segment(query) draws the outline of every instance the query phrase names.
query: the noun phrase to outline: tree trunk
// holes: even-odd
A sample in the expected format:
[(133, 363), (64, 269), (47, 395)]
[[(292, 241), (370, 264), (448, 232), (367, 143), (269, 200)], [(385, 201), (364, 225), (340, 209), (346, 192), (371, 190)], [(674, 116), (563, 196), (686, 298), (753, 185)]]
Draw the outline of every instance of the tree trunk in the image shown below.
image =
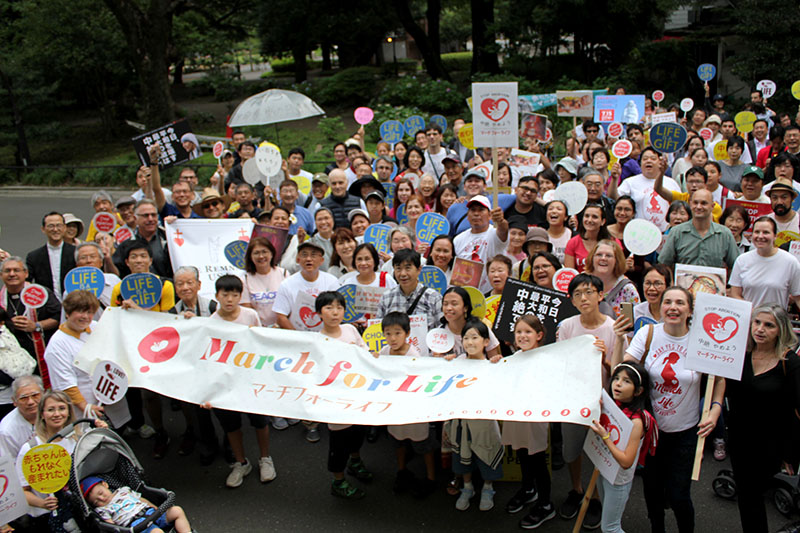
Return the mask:
[(183, 71), (185, 63), (185, 58), (182, 58), (174, 63), (173, 80), (173, 86), (179, 86), (183, 85)]
[(322, 71), (328, 71), (332, 70), (331, 53), (331, 46), (329, 41), (326, 40), (321, 43), (322, 55)]
[(479, 72), (494, 73), (499, 73), (499, 64), (497, 56), (494, 31), (489, 29), (493, 26), (494, 18), (494, 0), (471, 0), (472, 18), (472, 29), (473, 49), (472, 74)]
[(17, 145), (15, 153), (15, 162), (17, 166), (28, 166), (32, 165), (31, 158), (24, 125), (24, 121), (16, 101), (13, 85), (11, 78), (0, 70), (0, 79), (9, 96), (9, 104), (11, 108), (12, 121), (17, 135)]
[(439, 0), (428, 0), (426, 16), (429, 24), (429, 33), (434, 27), (433, 34), (427, 34), (414, 20), (407, 0), (394, 0), (395, 9), (399, 19), (405, 29), (414, 39), (422, 55), (426, 70), (432, 78), (450, 80), (449, 76), (442, 65), (440, 54), (439, 20), (441, 5)]
[(295, 82), (298, 83), (305, 81), (307, 77), (306, 47), (302, 45), (296, 45), (292, 51), (294, 61), (295, 77)]

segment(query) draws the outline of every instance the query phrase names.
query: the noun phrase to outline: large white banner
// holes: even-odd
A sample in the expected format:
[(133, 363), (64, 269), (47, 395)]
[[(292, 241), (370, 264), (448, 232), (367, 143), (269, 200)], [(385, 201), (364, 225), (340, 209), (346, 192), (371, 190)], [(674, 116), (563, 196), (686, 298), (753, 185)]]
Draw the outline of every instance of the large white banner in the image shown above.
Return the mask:
[(193, 266), (199, 269), (201, 285), (200, 294), (211, 297), (215, 294), (214, 286), (215, 280), (225, 274), (234, 274), (243, 277), (243, 270), (235, 268), (225, 256), (225, 246), (236, 240), (249, 241), (253, 228), (252, 219), (224, 219), (220, 220), (200, 219), (179, 219), (170, 224), (165, 224), (169, 250), (173, 271), (182, 266)]
[(246, 326), (205, 318), (186, 319), (161, 313), (108, 308), (75, 360), (76, 366), (91, 374), (96, 365), (107, 359), (119, 364), (128, 374), (130, 385), (196, 404), (207, 402), (224, 409), (327, 422), (372, 425), (401, 424), (457, 418), (529, 421), (563, 421), (587, 425), (600, 415), (601, 357), (591, 336), (583, 336), (506, 358), (498, 363), (461, 359), (447, 361), (441, 358), (388, 356), (376, 358), (363, 349), (313, 333)]

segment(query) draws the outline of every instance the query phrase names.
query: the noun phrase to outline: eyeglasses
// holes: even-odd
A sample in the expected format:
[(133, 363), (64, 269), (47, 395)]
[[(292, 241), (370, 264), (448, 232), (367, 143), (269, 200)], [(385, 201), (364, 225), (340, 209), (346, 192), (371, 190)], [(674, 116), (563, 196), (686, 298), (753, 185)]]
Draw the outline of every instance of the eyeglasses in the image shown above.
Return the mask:
[(524, 193), (531, 194), (538, 194), (538, 190), (535, 189), (530, 187), (522, 186), (517, 187)]
[(206, 209), (210, 207), (217, 207), (221, 205), (223, 203), (222, 202), (218, 200), (214, 200), (207, 203), (203, 206), (203, 209)]
[(32, 394), (25, 395), (17, 397), (17, 401), (31, 400), (35, 401), (40, 399), (42, 395), (42, 393), (34, 393)]
[(49, 230), (58, 229), (65, 227), (65, 225), (61, 223), (56, 223), (58, 224), (47, 224), (45, 227), (45, 229)]
[(139, 213), (141, 214), (137, 214), (136, 216), (144, 218), (157, 218), (159, 214), (155, 213)]
[(666, 283), (659, 281), (654, 282), (646, 281), (642, 285), (646, 288), (652, 287), (655, 288), (661, 288), (665, 287)]
[(555, 269), (552, 265), (548, 264), (549, 265), (545, 265), (533, 266), (532, 269), (534, 271), (543, 271), (551, 269)]
[(572, 298), (578, 299), (582, 299), (584, 297), (589, 297), (594, 294), (599, 292), (597, 290), (593, 289), (588, 289), (590, 290), (580, 291), (576, 291), (572, 293)]

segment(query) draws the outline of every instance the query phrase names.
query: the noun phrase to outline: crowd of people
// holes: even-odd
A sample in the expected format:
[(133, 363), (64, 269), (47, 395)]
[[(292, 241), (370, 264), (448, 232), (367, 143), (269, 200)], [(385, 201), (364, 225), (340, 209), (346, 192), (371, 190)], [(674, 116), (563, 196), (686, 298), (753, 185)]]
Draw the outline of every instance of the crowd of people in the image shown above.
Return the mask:
[[(441, 488), (454, 496), (456, 509), (466, 511), (477, 496), (482, 512), (492, 509), (505, 446), (513, 447), (521, 461), (522, 485), (504, 509), (511, 514), (525, 511), (519, 527), (533, 530), (556, 516), (574, 519), (583, 500), (582, 447), (588, 430), (598, 434), (622, 469), (616, 480), (603, 479), (589, 504), (583, 528), (622, 531), (622, 517), (636, 473), (641, 471), (651, 531), (665, 531), (665, 508), (672, 509), (681, 532), (693, 531), (695, 518), (689, 487), (697, 437), (707, 437), (715, 460), (730, 458), (737, 484), (742, 531), (768, 531), (764, 497), (774, 473), (796, 467), (796, 443), (785, 428), (798, 423), (794, 410), (800, 406), (800, 368), (792, 322), (800, 292), (800, 264), (789, 248), (800, 236), (794, 202), (800, 192), (800, 123), (769, 109), (760, 91), (754, 90), (747, 106), (759, 116), (750, 133), (740, 133), (720, 94), (682, 120), (689, 134), (678, 153), (661, 154), (647, 142), (652, 102), (642, 122), (627, 124), (623, 134), (634, 146), (629, 157), (613, 162), (610, 150), (616, 140), (589, 119), (565, 139), (566, 156), (555, 161), (536, 140), (524, 139), (525, 149), (540, 156), (534, 168), (513, 165), (510, 148), (497, 148), (497, 175), (481, 164), (492, 159), (492, 149), (464, 147), (457, 135), (465, 120), (455, 119), (450, 141), (437, 123), (417, 132), (412, 143), (377, 143), (374, 154), (366, 149), (363, 128), (333, 148), (333, 161), (320, 173), (307, 172), (303, 148), (289, 150), (278, 175), (253, 186), (244, 179), (243, 164), (255, 156), (257, 146), (237, 130), (208, 183), (187, 165), (168, 189), (160, 178), (158, 144), (150, 148), (151, 164), (137, 169), (135, 192), (115, 199), (102, 190), (91, 196), (93, 211), (110, 213), (132, 236), (123, 242), (68, 213), (52, 211), (42, 216), (43, 247), (2, 252), (0, 302), (3, 348), (0, 361), (0, 452), (19, 461), (31, 446), (48, 440), (77, 416), (109, 420), (86, 375), (72, 363), (107, 307), (138, 308), (136, 302), (121, 295), (122, 277), (150, 271), (163, 280), (159, 302), (148, 310), (288, 330), (308, 328), (297, 316), (296, 297), (301, 293), (313, 298), (323, 329), (313, 333), (366, 348), (362, 334), (367, 318), (379, 319), (387, 344), (374, 357), (420, 355), (408, 341), (411, 315), (424, 315), (428, 329), (444, 328), (456, 338), (452, 350), (433, 357), (479, 359), (491, 364), (507, 356), (535, 357), (548, 332), (538, 316), (526, 313), (514, 322), (514, 343), (498, 340), (488, 319), (475, 318), (469, 292), (450, 283), (456, 257), (485, 265), (477, 288), (487, 296), (501, 295), (509, 278), (553, 290), (553, 275), (564, 266), (577, 271), (566, 294), (579, 313), (557, 325), (557, 342), (589, 333), (602, 354), (602, 386), (635, 424), (628, 446), (618, 450), (604, 426), (464, 420), (382, 427), (327, 424), (332, 495), (357, 500), (366, 494), (358, 484), (373, 477), (360, 453), (362, 443), (386, 436), (395, 444), (397, 468), (394, 490), (424, 497)], [(753, 309), (742, 380), (716, 379), (710, 411), (701, 417), (703, 374), (684, 368), (694, 295), (675, 283), (676, 264), (724, 268), (727, 272), (727, 296), (752, 302)], [(172, 441), (161, 412), (168, 402), (181, 411), (184, 424), (175, 454), (196, 454), (205, 466), (221, 455), (231, 466), (225, 485), (236, 489), (254, 469), (243, 444), (242, 413), (166, 399), (148, 390), (131, 388), (125, 397), (131, 420), (115, 429), (127, 438), (153, 438), (153, 458), (167, 457)], [(164, 228), (181, 218), (243, 218), (289, 231), (283, 251), (261, 236), (249, 240), (243, 274), (217, 278), (214, 299), (200, 294), (199, 265), (173, 269)], [(301, 423), (309, 444), (322, 440), (320, 423), (246, 413), (258, 441), (260, 482), (275, 480), (280, 462), (270, 454), (270, 434)], [(342, 324), (347, 304), (337, 289), (346, 284), (381, 290), (378, 312), (352, 324)], [(624, 242), (625, 227), (636, 218), (650, 221), (665, 234), (658, 251), (646, 256), (633, 255)], [(28, 521), (15, 526), (39, 531), (61, 499), (36, 492), (21, 478), (31, 510)], [(98, 295), (64, 287), (68, 271), (86, 265), (103, 271), (105, 285)], [(426, 211), (446, 216), (451, 230), (427, 243), (417, 238), (417, 222)], [(102, 478), (83, 480), (86, 499), (101, 509), (118, 496)], [(552, 192), (571, 181), (585, 185), (588, 201), (576, 214)], [(441, 268), (449, 285), (442, 294), (419, 280), (424, 264)], [(30, 282), (47, 288), (46, 304), (33, 311), (19, 297)], [(364, 239), (366, 230), (375, 223), (391, 225), (386, 253)], [(566, 464), (571, 488), (565, 498), (551, 495), (551, 477)], [(770, 214), (756, 218), (740, 205), (726, 205), (727, 199), (742, 199), (767, 205)], [(423, 457), (426, 475), (418, 479), (407, 466), (412, 453)], [(165, 516), (180, 531), (192, 530), (180, 508)], [(123, 526), (131, 525), (132, 515), (100, 514)], [(632, 329), (641, 316), (651, 325)], [(118, 498), (137, 500), (128, 488)], [(704, 127), (713, 131), (708, 140), (699, 135)], [(633, 321), (622, 310), (633, 305)], [(70, 439), (58, 441), (71, 452)]]

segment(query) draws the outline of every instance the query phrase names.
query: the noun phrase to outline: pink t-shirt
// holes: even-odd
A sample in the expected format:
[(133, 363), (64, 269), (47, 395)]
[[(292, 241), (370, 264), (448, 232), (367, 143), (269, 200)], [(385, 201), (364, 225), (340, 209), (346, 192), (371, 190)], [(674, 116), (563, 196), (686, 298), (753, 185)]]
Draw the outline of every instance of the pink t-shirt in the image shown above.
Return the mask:
[(557, 331), (557, 340), (560, 341), (577, 337), (581, 335), (591, 335), (597, 337), (605, 343), (606, 349), (603, 359), (602, 367), (603, 387), (607, 387), (610, 377), (610, 364), (615, 344), (617, 340), (613, 330), (614, 320), (605, 315), (605, 320), (598, 328), (592, 329), (587, 329), (580, 322), (580, 314), (566, 319), (561, 323)]
[(250, 304), (257, 312), (262, 326), (267, 327), (271, 326), (276, 323), (276, 315), (272, 310), (278, 288), (283, 280), (287, 277), (286, 271), (279, 267), (271, 269), (267, 275), (246, 273), (244, 281), (244, 286), (240, 303), (243, 304)]
[(252, 309), (239, 306), (239, 314), (237, 318), (233, 320), (226, 320), (219, 315), (219, 310), (215, 311), (210, 318), (226, 321), (249, 326), (261, 326), (258, 314)]

